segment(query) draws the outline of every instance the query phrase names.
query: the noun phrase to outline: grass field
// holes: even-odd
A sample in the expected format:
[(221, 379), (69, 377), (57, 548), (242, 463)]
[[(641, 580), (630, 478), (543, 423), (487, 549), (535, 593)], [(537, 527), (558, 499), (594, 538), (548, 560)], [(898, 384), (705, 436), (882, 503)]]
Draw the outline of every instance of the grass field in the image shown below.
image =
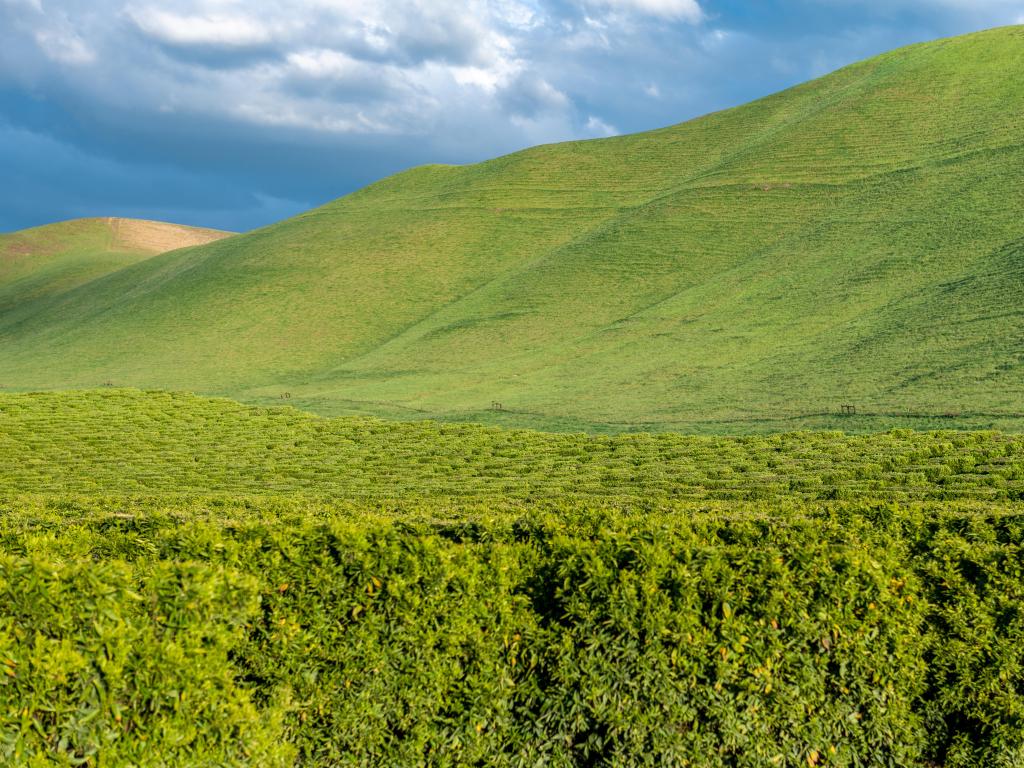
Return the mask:
[(959, 768), (1020, 765), (1024, 741), (1024, 439), (999, 433), (799, 433), (756, 437), (594, 436), (356, 418), (323, 419), (288, 408), (269, 409), (186, 395), (109, 390), (0, 396), (0, 764), (16, 766), (136, 766), (332, 768), (339, 766), (750, 766), (905, 766)]
[[(1012, 27), (898, 50), (760, 101), (659, 131), (604, 140), (539, 147), (474, 166), (417, 168), (288, 221), (242, 236), (133, 263), (19, 310), (0, 307), (0, 383), (7, 388), (93, 388), (102, 383), (194, 391), (267, 404), (289, 394), (291, 403), (316, 413), (482, 422), (556, 430), (742, 432), (819, 428), (869, 432), (894, 426), (1021, 429), (1022, 414), (1024, 247), (1018, 167), (1023, 163), (1024, 27)], [(860, 416), (840, 419), (842, 404), (856, 405)]]

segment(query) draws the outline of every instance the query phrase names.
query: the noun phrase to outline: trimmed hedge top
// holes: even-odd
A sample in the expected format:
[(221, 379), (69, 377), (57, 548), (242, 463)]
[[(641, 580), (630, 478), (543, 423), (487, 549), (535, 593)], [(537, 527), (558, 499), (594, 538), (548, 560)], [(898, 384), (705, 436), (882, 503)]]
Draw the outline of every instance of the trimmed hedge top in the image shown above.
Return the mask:
[(0, 395), (0, 491), (38, 493), (297, 493), (346, 498), (430, 497), (519, 499), (610, 498), (758, 499), (787, 498), (806, 500), (868, 497), (888, 499), (1024, 499), (1024, 436), (985, 433), (896, 431), (864, 437), (837, 433), (804, 433), (738, 438), (640, 434), (609, 437), (508, 430), (480, 426), (389, 422), (366, 418), (317, 418), (290, 408), (255, 408), (224, 400), (169, 393), (112, 390), (96, 392)]

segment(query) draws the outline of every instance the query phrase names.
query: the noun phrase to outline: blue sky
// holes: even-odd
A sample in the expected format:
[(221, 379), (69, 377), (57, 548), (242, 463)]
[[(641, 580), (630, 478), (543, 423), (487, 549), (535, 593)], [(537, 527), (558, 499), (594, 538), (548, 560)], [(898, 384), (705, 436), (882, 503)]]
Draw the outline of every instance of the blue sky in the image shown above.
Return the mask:
[(337, 197), (397, 170), (427, 162), (469, 163), (539, 143), (638, 131), (667, 125), (753, 99), (900, 45), (1024, 21), (1023, 0), (458, 0), (0, 0), (0, 232), (80, 216), (135, 216), (240, 230), (261, 226)]

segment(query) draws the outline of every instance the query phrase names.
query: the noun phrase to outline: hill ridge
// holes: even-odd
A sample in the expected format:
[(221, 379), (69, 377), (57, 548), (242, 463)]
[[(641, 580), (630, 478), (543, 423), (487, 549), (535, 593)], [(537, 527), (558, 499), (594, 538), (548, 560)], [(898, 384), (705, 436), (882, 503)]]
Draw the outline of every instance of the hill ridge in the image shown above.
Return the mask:
[[(100, 382), (201, 391), (259, 403), (281, 399), (323, 414), (361, 412), (601, 430), (610, 424), (689, 425), (694, 429), (769, 428), (802, 413), (810, 424), (857, 429), (904, 424), (948, 426), (946, 414), (1014, 414), (1022, 393), (1024, 340), (1011, 314), (990, 311), (1013, 292), (1014, 262), (1023, 202), (1013, 171), (1024, 159), (1024, 86), (1011, 74), (1024, 65), (1024, 28), (1012, 27), (896, 50), (754, 102), (656, 131), (591, 141), (538, 146), (471, 166), (422, 165), (292, 219), (241, 236), (162, 256), (116, 270), (15, 319), (0, 309), (0, 380), (12, 388), (91, 387)], [(931, 414), (932, 421), (890, 416), (843, 418), (843, 402), (869, 414)], [(974, 287), (950, 292), (943, 285), (964, 278)], [(1007, 430), (1021, 426), (1009, 415), (991, 422)], [(959, 426), (990, 427), (984, 419), (964, 416)]]

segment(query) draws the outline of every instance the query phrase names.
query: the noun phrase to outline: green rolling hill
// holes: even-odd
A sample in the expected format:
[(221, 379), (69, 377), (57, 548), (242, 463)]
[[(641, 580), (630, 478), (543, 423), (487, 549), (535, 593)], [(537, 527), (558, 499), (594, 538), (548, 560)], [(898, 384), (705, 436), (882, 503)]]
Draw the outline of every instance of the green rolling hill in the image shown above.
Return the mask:
[(204, 244), (226, 237), (230, 233), (160, 222), (118, 218), (93, 218), (68, 221), (34, 228), (11, 234), (0, 234), (0, 317), (5, 325), (14, 325), (22, 319), (44, 310), (52, 300), (108, 274), (158, 254), (179, 248)]
[[(483, 421), (555, 429), (739, 432), (837, 426), (853, 431), (891, 426), (1024, 428), (1024, 77), (1024, 27), (1012, 27), (901, 49), (754, 103), (646, 134), (539, 147), (473, 166), (416, 168), (293, 219), (239, 237), (103, 267), (24, 302), (0, 272), (0, 381), (7, 389), (90, 388), (101, 383), (186, 390), (266, 403), (288, 394), (291, 403), (319, 413)], [(858, 416), (838, 416), (842, 404), (856, 405)]]

